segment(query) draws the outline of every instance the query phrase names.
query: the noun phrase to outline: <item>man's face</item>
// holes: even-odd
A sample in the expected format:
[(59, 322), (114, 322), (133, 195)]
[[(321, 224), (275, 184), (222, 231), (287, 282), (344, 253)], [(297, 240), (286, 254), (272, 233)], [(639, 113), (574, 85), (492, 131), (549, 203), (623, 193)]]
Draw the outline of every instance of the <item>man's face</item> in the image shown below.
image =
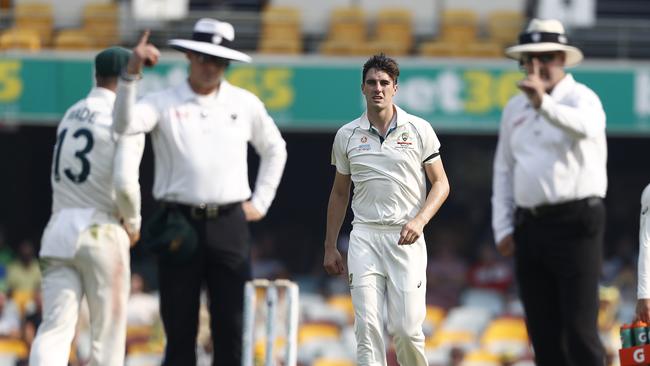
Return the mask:
[(565, 58), (564, 52), (558, 51), (551, 52), (526, 53), (521, 56), (520, 65), (523, 71), (529, 74), (533, 73), (533, 58), (537, 59), (539, 66), (539, 77), (544, 83), (547, 91), (551, 89), (563, 78), (565, 74), (564, 70)]
[(226, 69), (227, 65), (224, 59), (213, 56), (188, 51), (187, 56), (190, 62), (190, 81), (202, 87), (209, 87), (213, 85), (218, 85)]
[(391, 77), (384, 71), (372, 68), (367, 71), (367, 72), (362, 85), (362, 92), (366, 99), (367, 108), (382, 109), (392, 107), (393, 98), (397, 91), (397, 85)]

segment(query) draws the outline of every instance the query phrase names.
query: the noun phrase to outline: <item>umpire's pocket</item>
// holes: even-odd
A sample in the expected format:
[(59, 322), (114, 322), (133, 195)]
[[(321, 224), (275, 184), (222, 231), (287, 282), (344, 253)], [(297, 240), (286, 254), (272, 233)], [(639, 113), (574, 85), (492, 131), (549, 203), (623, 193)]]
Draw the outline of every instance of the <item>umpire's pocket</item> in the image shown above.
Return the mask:
[(196, 231), (182, 213), (175, 209), (165, 208), (159, 208), (147, 221), (143, 226), (141, 239), (143, 247), (156, 253), (161, 256), (166, 260), (179, 263), (187, 261), (193, 255), (197, 248), (198, 240)]

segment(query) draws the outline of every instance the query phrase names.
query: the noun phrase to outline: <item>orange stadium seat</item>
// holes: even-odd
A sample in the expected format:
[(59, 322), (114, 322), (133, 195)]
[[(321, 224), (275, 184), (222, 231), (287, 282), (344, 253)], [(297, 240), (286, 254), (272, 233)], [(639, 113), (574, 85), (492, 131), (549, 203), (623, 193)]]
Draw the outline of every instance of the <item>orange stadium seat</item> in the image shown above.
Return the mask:
[(386, 8), (379, 11), (377, 15), (374, 40), (379, 48), (387, 54), (402, 55), (409, 53), (413, 44), (412, 16), (409, 10), (398, 8)]
[(298, 54), (302, 52), (302, 38), (300, 14), (296, 8), (280, 6), (273, 6), (269, 5), (262, 11), (262, 29), (258, 46), (258, 52), (263, 53)]
[(524, 16), (518, 11), (500, 10), (498, 11), (494, 11), (488, 14), (486, 28), (489, 40), (500, 45), (500, 47), (505, 47), (516, 43), (518, 35), (521, 31), (524, 24)]
[(114, 45), (119, 44), (119, 8), (117, 3), (113, 2), (107, 3), (89, 3), (84, 8), (82, 17), (83, 29), (92, 38), (94, 43), (97, 48), (103, 48)]
[(93, 38), (88, 35), (83, 29), (65, 29), (67, 30), (62, 30), (57, 33), (54, 39), (54, 48), (61, 50), (84, 50), (91, 49), (95, 48)]
[(48, 3), (31, 2), (25, 3), (20, 3), (14, 4), (14, 10), (13, 14), (14, 18), (14, 28), (22, 30), (26, 29), (35, 30), (40, 38), (40, 42), (42, 46), (48, 46), (51, 44), (54, 22), (52, 5)]
[(362, 8), (356, 7), (343, 7), (333, 9), (330, 17), (327, 37), (320, 46), (320, 52), (324, 54), (335, 55), (351, 55), (366, 54), (365, 48), (367, 37), (367, 30), (366, 15)]
[(324, 358), (319, 358), (314, 361), (312, 365), (315, 366), (354, 366), (355, 364), (353, 361), (349, 360), (342, 359)]
[(41, 49), (41, 39), (37, 31), (28, 29), (24, 29), (10, 28), (2, 33), (0, 36), (0, 49), (4, 50), (13, 49), (20, 49), (32, 51), (37, 51)]
[(338, 340), (340, 336), (340, 330), (337, 325), (326, 323), (307, 323), (301, 325), (298, 330), (298, 344), (301, 344), (315, 340), (319, 340), (328, 339)]
[(466, 42), (470, 42), (475, 40), (478, 34), (478, 15), (473, 10), (465, 9), (449, 9), (442, 12), (440, 20), (440, 38), (446, 41)]

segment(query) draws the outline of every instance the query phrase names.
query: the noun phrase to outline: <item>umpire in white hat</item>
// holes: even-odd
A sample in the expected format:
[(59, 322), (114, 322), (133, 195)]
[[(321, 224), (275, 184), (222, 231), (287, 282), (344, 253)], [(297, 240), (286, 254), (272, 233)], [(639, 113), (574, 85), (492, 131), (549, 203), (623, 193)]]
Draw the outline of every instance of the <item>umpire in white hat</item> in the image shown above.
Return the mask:
[(517, 60), (526, 77), (517, 84), (522, 93), (510, 99), (503, 111), (494, 166), (492, 206), (494, 235), (499, 251), (506, 256), (514, 255), (517, 281), (526, 316), (528, 331), (535, 353), (537, 366), (604, 366), (604, 352), (598, 336), (597, 324), (598, 308), (598, 283), (601, 267), (605, 214), (603, 202), (607, 186), (606, 162), (607, 152), (605, 129), (606, 116), (598, 96), (589, 88), (575, 80), (564, 68), (578, 64), (583, 58), (582, 51), (570, 45), (560, 21), (533, 19), (519, 38), (519, 44), (506, 49), (506, 55)]
[[(158, 252), (161, 313), (167, 340), (163, 365), (196, 365), (196, 342), (201, 290), (207, 289), (213, 347), (213, 365), (239, 366), (241, 357), (243, 299), (245, 282), (251, 278), (251, 263), (248, 222), (260, 220), (269, 209), (282, 175), (287, 155), (284, 141), (277, 127), (260, 100), (253, 94), (226, 81), (223, 75), (231, 61), (250, 62), (249, 56), (228, 46), (236, 34), (230, 23), (204, 18), (197, 22), (191, 39), (174, 39), (169, 42), (170, 46), (185, 53), (189, 63), (189, 79), (179, 85), (145, 96), (135, 103), (136, 84), (143, 66), (157, 62), (159, 54), (155, 46), (147, 44), (148, 32), (144, 34), (136, 47), (118, 87), (114, 128), (119, 133), (151, 132), (155, 158), (154, 197), (161, 207), (143, 228), (143, 241)], [(261, 157), (254, 191), (249, 187), (247, 157), (249, 142)]]

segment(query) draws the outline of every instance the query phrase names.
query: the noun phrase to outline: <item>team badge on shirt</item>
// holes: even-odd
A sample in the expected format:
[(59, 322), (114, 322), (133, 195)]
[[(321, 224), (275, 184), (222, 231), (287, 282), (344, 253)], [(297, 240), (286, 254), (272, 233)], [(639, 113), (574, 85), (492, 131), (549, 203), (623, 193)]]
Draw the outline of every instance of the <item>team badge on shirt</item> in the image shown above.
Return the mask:
[(413, 149), (412, 142), (410, 138), (410, 135), (408, 131), (405, 131), (400, 134), (397, 139), (397, 148), (400, 149), (405, 150), (409, 150)]

